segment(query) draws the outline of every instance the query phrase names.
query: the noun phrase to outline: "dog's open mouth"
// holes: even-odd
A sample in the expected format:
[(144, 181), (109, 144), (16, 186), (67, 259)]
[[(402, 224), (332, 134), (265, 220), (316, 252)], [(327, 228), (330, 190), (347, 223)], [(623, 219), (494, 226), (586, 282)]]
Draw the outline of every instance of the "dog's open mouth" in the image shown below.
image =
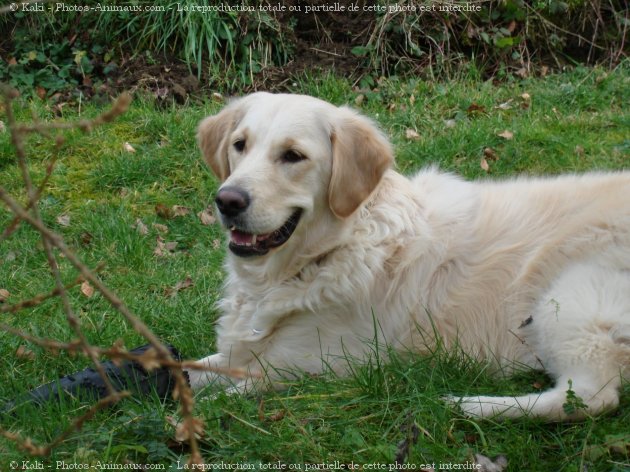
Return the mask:
[(283, 245), (291, 236), (295, 230), (299, 222), (301, 215), (301, 210), (297, 210), (291, 216), (281, 227), (272, 232), (264, 234), (253, 234), (241, 231), (234, 227), (230, 228), (230, 236), (229, 249), (236, 255), (241, 257), (258, 256), (266, 254), (271, 249)]

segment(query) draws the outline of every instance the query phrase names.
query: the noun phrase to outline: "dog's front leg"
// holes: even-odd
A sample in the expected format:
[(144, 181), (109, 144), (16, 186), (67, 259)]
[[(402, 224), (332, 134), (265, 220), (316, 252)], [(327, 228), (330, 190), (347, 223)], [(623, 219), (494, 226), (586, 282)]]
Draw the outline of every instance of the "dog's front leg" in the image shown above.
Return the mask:
[(211, 385), (228, 394), (240, 394), (267, 388), (272, 388), (276, 385), (272, 382), (269, 382), (261, 366), (256, 363), (241, 367), (233, 367), (228, 360), (229, 356), (218, 353), (199, 360), (195, 363), (199, 368), (190, 368), (186, 369), (191, 387), (195, 392), (207, 386)]
[(190, 385), (193, 390), (198, 390), (208, 385), (213, 384), (225, 388), (225, 386), (235, 383), (234, 378), (229, 375), (230, 371), (228, 360), (228, 356), (220, 353), (216, 353), (200, 360), (196, 362), (200, 369), (191, 368), (187, 369)]

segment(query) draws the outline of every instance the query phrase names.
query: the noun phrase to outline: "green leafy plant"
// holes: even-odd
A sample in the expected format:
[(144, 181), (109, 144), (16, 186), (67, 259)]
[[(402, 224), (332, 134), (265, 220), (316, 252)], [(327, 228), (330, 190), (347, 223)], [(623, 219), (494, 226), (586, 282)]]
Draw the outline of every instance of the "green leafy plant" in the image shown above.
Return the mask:
[(102, 48), (98, 46), (89, 47), (78, 42), (71, 45), (69, 41), (37, 43), (29, 39), (21, 41), (16, 41), (12, 57), (5, 61), (4, 67), (0, 68), (0, 80), (7, 82), (18, 89), (37, 93), (41, 98), (69, 88), (74, 88), (89, 80), (95, 68), (94, 60), (101, 62), (104, 54)]
[(569, 415), (573, 414), (581, 410), (586, 410), (588, 406), (583, 400), (572, 388), (572, 380), (568, 380), (568, 388), (566, 392), (566, 400), (563, 406), (563, 410)]
[(366, 43), (353, 49), (353, 54), (367, 58), (365, 62), (385, 75), (421, 72), (432, 77), (439, 76), (452, 77), (454, 72), (461, 73), (461, 63), (468, 61), (476, 63), (486, 76), (508, 70), (522, 76), (531, 74), (532, 63), (544, 61), (558, 67), (568, 63), (580, 62), (593, 63), (599, 61), (618, 62), (628, 55), (623, 46), (627, 43), (628, 25), (628, 5), (621, 1), (591, 2), (583, 0), (493, 0), (474, 4), (474, 8), (449, 9), (449, 4), (409, 3), (410, 10), (396, 10), (387, 2), (381, 2), (382, 7)]
[[(225, 75), (232, 76), (235, 84), (248, 84), (262, 68), (272, 65), (282, 65), (289, 59), (293, 47), (287, 36), (291, 30), (291, 22), (282, 23), (272, 14), (256, 9), (252, 11), (224, 11), (207, 5), (199, 12), (200, 5), (191, 0), (175, 2), (135, 2), (130, 6), (153, 7), (140, 14), (125, 10), (93, 12), (89, 15), (74, 14), (61, 12), (51, 16), (49, 10), (41, 15), (28, 15), (21, 11), (0, 19), (0, 31), (6, 31), (9, 52), (2, 57), (0, 79), (28, 92), (33, 87), (43, 87), (49, 94), (79, 86), (94, 71), (101, 80), (114, 70), (115, 51), (119, 59), (147, 54), (148, 63), (160, 63), (163, 56), (185, 62), (198, 77), (212, 73), (212, 78), (223, 80)], [(242, 4), (254, 8), (257, 2), (247, 1)]]

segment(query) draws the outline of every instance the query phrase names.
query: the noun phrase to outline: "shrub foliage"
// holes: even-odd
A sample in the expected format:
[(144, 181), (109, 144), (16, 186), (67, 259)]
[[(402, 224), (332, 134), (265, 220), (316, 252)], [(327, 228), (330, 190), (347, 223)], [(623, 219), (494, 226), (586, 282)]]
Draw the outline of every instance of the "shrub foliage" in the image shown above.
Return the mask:
[[(95, 12), (53, 11), (57, 4), (49, 4), (43, 13), (17, 11), (0, 18), (0, 78), (22, 89), (36, 90), (49, 95), (61, 90), (93, 85), (92, 80), (104, 81), (116, 75), (121, 63), (140, 57), (150, 64), (176, 60), (186, 63), (191, 73), (222, 89), (242, 89), (255, 84), (262, 72), (290, 64), (289, 71), (311, 72), (314, 67), (326, 68), (327, 64), (308, 59), (316, 51), (354, 58), (352, 72), (359, 76), (419, 74), (432, 77), (449, 77), (461, 71), (462, 64), (471, 65), (484, 76), (528, 75), (536, 71), (579, 63), (616, 65), (627, 57), (627, 35), (630, 25), (628, 4), (623, 0), (445, 0), (380, 1), (375, 6), (367, 0), (358, 1), (360, 12), (316, 10), (329, 4), (326, 0), (288, 0), (273, 4), (287, 7), (284, 12), (260, 8), (264, 4), (271, 6), (270, 0), (243, 0), (239, 5), (251, 7), (250, 11), (195, 10), (193, 0), (150, 2), (138, 0), (129, 4), (144, 8), (151, 6), (153, 11), (133, 12), (128, 10)], [(377, 11), (362, 11), (368, 6)]]

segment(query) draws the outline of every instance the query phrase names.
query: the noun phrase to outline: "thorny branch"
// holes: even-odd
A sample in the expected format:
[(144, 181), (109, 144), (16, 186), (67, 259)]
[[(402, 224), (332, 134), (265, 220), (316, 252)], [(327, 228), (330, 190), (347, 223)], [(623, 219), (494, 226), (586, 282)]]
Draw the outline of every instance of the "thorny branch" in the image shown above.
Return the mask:
[[(78, 339), (68, 343), (33, 336), (5, 323), (0, 323), (0, 329), (54, 352), (65, 351), (73, 354), (80, 353), (90, 358), (105, 383), (108, 395), (100, 400), (46, 446), (36, 446), (30, 438), (24, 438), (12, 432), (0, 429), (0, 435), (16, 442), (20, 448), (32, 455), (47, 455), (54, 448), (103, 408), (129, 396), (129, 392), (116, 392), (99, 361), (99, 356), (107, 356), (115, 362), (123, 360), (137, 361), (149, 369), (158, 366), (168, 367), (175, 381), (174, 397), (179, 400), (184, 430), (190, 446), (190, 464), (203, 463), (195, 434), (200, 432), (201, 421), (193, 417), (194, 400), (182, 369), (211, 370), (220, 374), (243, 378), (247, 373), (231, 369), (219, 370), (199, 365), (190, 361), (179, 362), (173, 359), (169, 350), (141, 320), (135, 316), (122, 300), (100, 280), (94, 271), (87, 267), (67, 245), (61, 236), (46, 226), (39, 212), (38, 203), (53, 172), (56, 160), (52, 160), (40, 185), (35, 188), (30, 175), (25, 144), (25, 136), (34, 132), (50, 139), (50, 131), (78, 129), (88, 133), (98, 126), (111, 122), (126, 111), (131, 101), (130, 95), (124, 93), (114, 103), (110, 110), (93, 119), (67, 123), (44, 123), (36, 121), (30, 124), (18, 123), (13, 112), (13, 103), (19, 94), (9, 87), (0, 84), (0, 95), (4, 96), (7, 123), (21, 172), (27, 197), (25, 206), (17, 202), (4, 188), (0, 187), (0, 199), (15, 216), (0, 236), (0, 243), (9, 238), (21, 222), (27, 223), (40, 233), (54, 285), (51, 291), (11, 305), (0, 305), (0, 313), (14, 313), (20, 310), (36, 306), (53, 297), (59, 297), (68, 323)], [(89, 281), (102, 295), (153, 348), (140, 356), (131, 354), (118, 343), (108, 348), (103, 348), (90, 345), (82, 330), (80, 321), (73, 310), (68, 291), (84, 281)], [(73, 282), (63, 285), (53, 248), (57, 249), (81, 274)], [(57, 147), (62, 144), (63, 138), (56, 138)]]

